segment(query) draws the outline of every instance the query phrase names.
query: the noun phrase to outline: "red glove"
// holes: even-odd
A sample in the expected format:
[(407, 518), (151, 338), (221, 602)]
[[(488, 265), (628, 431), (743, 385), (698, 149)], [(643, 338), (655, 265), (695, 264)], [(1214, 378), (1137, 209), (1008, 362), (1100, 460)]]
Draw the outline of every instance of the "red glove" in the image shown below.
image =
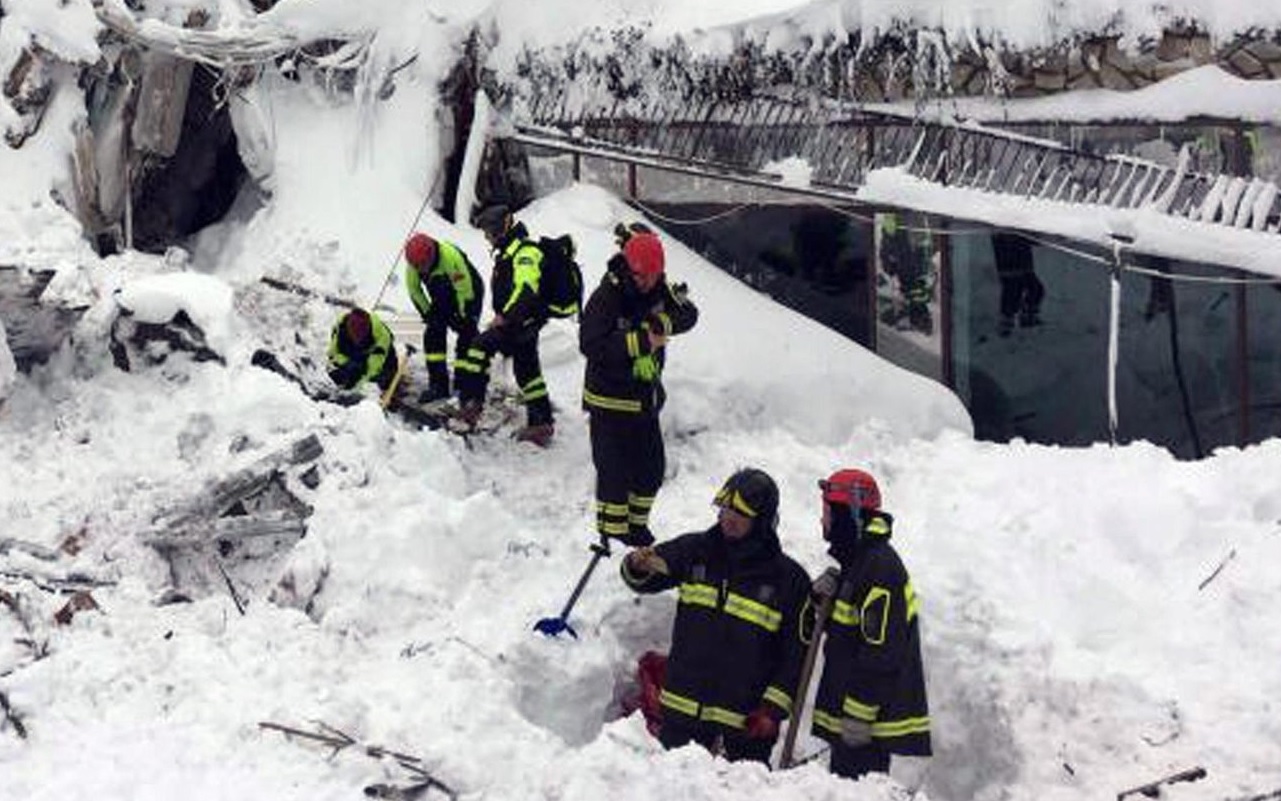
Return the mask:
[(748, 715), (745, 724), (745, 730), (748, 737), (752, 739), (758, 739), (765, 740), (777, 738), (779, 727), (778, 722), (766, 706), (760, 706)]

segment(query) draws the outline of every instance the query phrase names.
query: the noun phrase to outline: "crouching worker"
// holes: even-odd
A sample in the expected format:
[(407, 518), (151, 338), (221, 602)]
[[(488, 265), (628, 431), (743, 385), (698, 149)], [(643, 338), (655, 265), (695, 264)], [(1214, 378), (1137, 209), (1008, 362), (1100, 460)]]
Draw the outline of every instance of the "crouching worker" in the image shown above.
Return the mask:
[(751, 760), (768, 764), (781, 721), (793, 712), (793, 693), (805, 654), (800, 635), (800, 617), (811, 589), (805, 569), (782, 552), (776, 530), (779, 493), (774, 481), (761, 470), (749, 468), (735, 472), (717, 493), (718, 521), (713, 527), (629, 552), (621, 564), (622, 580), (636, 592), (647, 594), (678, 587), (679, 597), (664, 685), (659, 698), (662, 716), (658, 739), (668, 749), (695, 742), (732, 760)]
[(822, 495), (822, 524), (830, 555), (839, 563), (839, 570), (830, 568), (814, 584), (817, 597), (834, 597), (824, 650), (824, 663), (813, 714), (813, 734), (832, 743), (830, 771), (843, 777), (856, 778), (870, 772), (889, 772), (891, 754), (922, 757), (931, 755), (930, 727), (919, 632), (918, 602), (906, 569), (890, 542), (893, 518), (881, 509), (880, 490), (870, 473), (845, 468), (818, 482)]
[(378, 316), (358, 307), (343, 314), (332, 328), (328, 350), (328, 373), (332, 381), (342, 389), (356, 389), (368, 381), (374, 381), (385, 395), (393, 388), (399, 368), (392, 332)]

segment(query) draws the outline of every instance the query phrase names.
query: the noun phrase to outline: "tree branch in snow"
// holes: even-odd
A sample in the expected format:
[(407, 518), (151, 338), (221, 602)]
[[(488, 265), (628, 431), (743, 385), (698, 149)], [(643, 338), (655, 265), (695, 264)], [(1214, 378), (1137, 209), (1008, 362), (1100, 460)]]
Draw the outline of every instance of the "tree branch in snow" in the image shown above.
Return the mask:
[(0, 690), (0, 713), (4, 713), (0, 720), (0, 731), (12, 725), (16, 734), (22, 739), (27, 739), (27, 731), (22, 718), (13, 708), (6, 694)]
[(283, 724), (267, 721), (257, 724), (263, 729), (278, 731), (289, 737), (294, 736), (326, 745), (332, 749), (331, 757), (351, 746), (356, 746), (366, 755), (376, 759), (390, 758), (401, 768), (411, 773), (417, 781), (413, 784), (405, 787), (383, 784), (374, 784), (365, 788), (365, 794), (370, 797), (387, 798), (413, 798), (429, 789), (437, 789), (452, 799), (457, 799), (457, 792), (436, 778), (422, 765), (423, 760), (419, 757), (373, 745), (362, 745), (354, 738), (342, 731), (322, 722), (317, 722), (318, 731), (309, 731)]
[(1235, 557), (1236, 552), (1234, 547), (1220, 562), (1216, 568), (1206, 578), (1202, 580), (1198, 586), (1198, 591), (1202, 590), (1211, 582), (1215, 579), (1231, 560)]

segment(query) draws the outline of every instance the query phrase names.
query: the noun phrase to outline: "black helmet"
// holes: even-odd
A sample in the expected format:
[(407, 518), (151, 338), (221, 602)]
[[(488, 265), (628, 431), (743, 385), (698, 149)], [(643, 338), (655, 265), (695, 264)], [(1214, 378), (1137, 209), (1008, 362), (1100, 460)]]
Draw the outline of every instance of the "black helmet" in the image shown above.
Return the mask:
[(751, 518), (763, 521), (771, 527), (776, 524), (779, 502), (779, 491), (773, 479), (763, 471), (755, 468), (742, 468), (729, 477), (716, 495), (714, 502), (717, 506), (733, 509)]
[(492, 241), (498, 241), (507, 230), (511, 220), (511, 209), (503, 203), (488, 206), (476, 213), (473, 219), (474, 226), (481, 231)]

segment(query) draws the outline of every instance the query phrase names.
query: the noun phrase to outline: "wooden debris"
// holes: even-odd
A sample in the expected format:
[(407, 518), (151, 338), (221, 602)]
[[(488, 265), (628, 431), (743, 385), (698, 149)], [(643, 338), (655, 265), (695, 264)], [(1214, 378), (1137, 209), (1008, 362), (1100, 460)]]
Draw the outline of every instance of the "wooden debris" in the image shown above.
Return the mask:
[[(140, 534), (140, 540), (158, 551), (169, 560), (175, 590), (187, 597), (225, 587), (242, 615), (257, 582), (245, 576), (255, 562), (265, 562), (288, 552), (306, 533), (306, 520), (313, 510), (289, 489), (287, 472), (312, 462), (324, 451), (317, 435), (311, 434), (216, 482), (177, 507), (158, 516), (155, 527)], [(295, 478), (312, 489), (317, 482), (312, 479)]]
[(1161, 778), (1120, 792), (1116, 797), (1117, 801), (1122, 801), (1130, 795), (1141, 795), (1148, 798), (1160, 798), (1162, 786), (1178, 783), (1198, 781), (1207, 775), (1206, 769), (1200, 766), (1196, 766), (1166, 776)]
[(100, 610), (99, 606), (90, 593), (83, 591), (78, 591), (73, 593), (68, 601), (54, 616), (54, 620), (60, 625), (69, 625), (78, 612), (92, 610)]

